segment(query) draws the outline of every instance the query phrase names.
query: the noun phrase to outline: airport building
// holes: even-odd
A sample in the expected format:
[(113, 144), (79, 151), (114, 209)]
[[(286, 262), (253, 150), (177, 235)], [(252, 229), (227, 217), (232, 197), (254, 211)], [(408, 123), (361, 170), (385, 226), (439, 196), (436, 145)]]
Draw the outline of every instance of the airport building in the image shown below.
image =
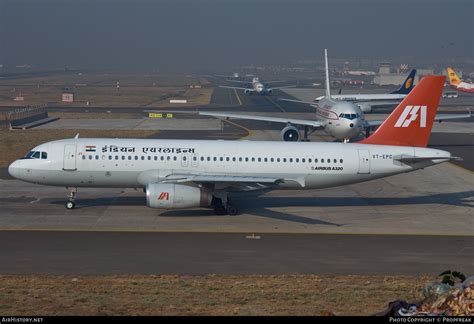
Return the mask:
[[(391, 70), (391, 63), (387, 62), (383, 62), (379, 64), (379, 70), (378, 74), (374, 78), (373, 83), (380, 86), (397, 85), (401, 85), (407, 77), (409, 71), (405, 71), (401, 72), (400, 71), (392, 73)], [(415, 83), (418, 83), (419, 79), (424, 76), (434, 74), (434, 69), (417, 69), (417, 73), (415, 77)]]

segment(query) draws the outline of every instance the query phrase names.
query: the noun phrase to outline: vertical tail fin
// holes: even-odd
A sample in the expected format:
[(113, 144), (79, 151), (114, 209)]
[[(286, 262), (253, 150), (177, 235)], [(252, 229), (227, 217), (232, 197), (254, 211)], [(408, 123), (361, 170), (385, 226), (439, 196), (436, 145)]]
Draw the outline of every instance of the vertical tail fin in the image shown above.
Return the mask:
[(373, 134), (365, 140), (358, 142), (364, 144), (370, 144), (423, 147), (427, 146), (436, 114), (445, 81), (445, 76), (425, 76), (419, 83), (405, 98)]
[(328, 63), (327, 53), (327, 49), (325, 49), (325, 66), (326, 84), (326, 88), (325, 97), (329, 99), (331, 97), (330, 90), (329, 74)]
[(414, 85), (414, 81), (416, 73), (416, 69), (413, 69), (405, 80), (402, 84), (400, 88), (392, 93), (393, 94), (408, 94), (413, 89)]
[(449, 77), (449, 82), (450, 84), (455, 86), (462, 82), (461, 81), (461, 80), (454, 70), (450, 67), (447, 68), (448, 79)]

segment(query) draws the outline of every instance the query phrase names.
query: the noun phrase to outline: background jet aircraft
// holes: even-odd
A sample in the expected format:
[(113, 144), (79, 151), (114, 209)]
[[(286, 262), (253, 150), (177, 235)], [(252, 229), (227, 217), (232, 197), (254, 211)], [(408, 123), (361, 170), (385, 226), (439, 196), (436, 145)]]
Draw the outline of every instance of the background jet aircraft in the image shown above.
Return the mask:
[(469, 83), (462, 81), (459, 77), (451, 67), (448, 67), (447, 69), (450, 86), (460, 92), (473, 93), (474, 93), (474, 85), (473, 83)]
[[(406, 79), (402, 84), (399, 89), (388, 94), (343, 94), (333, 95), (332, 98), (336, 100), (340, 100), (353, 102), (360, 107), (363, 112), (371, 112), (374, 106), (393, 106), (397, 104), (413, 89), (414, 85), (414, 81), (416, 73), (414, 68), (410, 73)], [(319, 97), (315, 98), (316, 103), (317, 102), (324, 99), (324, 95)]]
[[(199, 111), (199, 115), (211, 116), (216, 117), (265, 121), (286, 124), (281, 133), (283, 141), (298, 141), (300, 138), (299, 126), (304, 129), (303, 141), (307, 141), (309, 133), (317, 129), (322, 129), (328, 134), (339, 140), (346, 141), (359, 137), (365, 130), (367, 136), (371, 130), (382, 124), (383, 120), (379, 120), (369, 121), (365, 120), (364, 114), (358, 105), (352, 102), (340, 100), (334, 100), (330, 93), (330, 87), (328, 67), (327, 50), (325, 50), (326, 95), (317, 102), (307, 102), (298, 100), (286, 99), (279, 100), (307, 104), (309, 104), (315, 108), (315, 120), (309, 120), (266, 116), (248, 115), (235, 113)], [(460, 114), (438, 115), (434, 119), (438, 121), (459, 118), (468, 118), (472, 115), (468, 114)]]
[(27, 182), (71, 188), (70, 200), (66, 202), (66, 208), (74, 209), (77, 187), (143, 188), (146, 194), (147, 207), (173, 209), (178, 208), (213, 207), (217, 214), (237, 214), (239, 209), (228, 200), (228, 193), (232, 191), (251, 191), (281, 188), (301, 190), (315, 188), (325, 188), (362, 182), (408, 172), (451, 160), (450, 152), (426, 148), (445, 80), (445, 76), (428, 76), (408, 95), (372, 136), (359, 143), (286, 143), (255, 141), (168, 140), (152, 139), (77, 138), (54, 141), (39, 145), (24, 157), (12, 163), (8, 170), (11, 176)]
[(246, 81), (242, 81), (230, 80), (229, 81), (249, 84), (252, 87), (242, 87), (224, 86), (220, 86), (218, 87), (225, 88), (236, 89), (243, 90), (245, 94), (249, 95), (250, 94), (268, 95), (272, 93), (274, 91), (273, 90), (285, 88), (294, 87), (294, 86), (269, 87), (267, 85), (271, 83), (279, 82), (283, 82), (281, 81), (269, 81), (264, 83), (260, 81), (258, 77), (254, 77), (251, 82)]
[(228, 81), (240, 80), (241, 77), (239, 73), (235, 72), (231, 75), (215, 75), (218, 77), (222, 77), (228, 79), (230, 80)]

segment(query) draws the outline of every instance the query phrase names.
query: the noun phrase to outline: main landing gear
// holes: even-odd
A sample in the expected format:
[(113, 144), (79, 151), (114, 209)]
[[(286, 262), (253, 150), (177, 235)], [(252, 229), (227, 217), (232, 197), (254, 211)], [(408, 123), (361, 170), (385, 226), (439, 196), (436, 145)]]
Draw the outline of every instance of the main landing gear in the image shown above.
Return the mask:
[(71, 187), (73, 188), (67, 188), (69, 191), (68, 201), (65, 204), (66, 209), (74, 209), (75, 207), (75, 201), (77, 194), (77, 188), (75, 187)]
[(211, 205), (214, 209), (215, 214), (218, 215), (229, 215), (233, 216), (238, 214), (240, 212), (239, 211), (236, 205), (232, 204), (226, 196), (225, 199), (214, 196), (213, 197)]
[(300, 140), (303, 142), (310, 142), (309, 138), (307, 137), (310, 135), (310, 131), (308, 126), (305, 126), (304, 129), (303, 138)]

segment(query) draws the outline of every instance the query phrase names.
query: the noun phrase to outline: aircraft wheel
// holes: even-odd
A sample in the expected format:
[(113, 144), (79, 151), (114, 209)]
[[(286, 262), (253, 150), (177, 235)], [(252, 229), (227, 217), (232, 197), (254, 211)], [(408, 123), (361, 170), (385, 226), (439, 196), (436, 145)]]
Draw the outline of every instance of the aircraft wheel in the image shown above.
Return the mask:
[(66, 210), (67, 209), (74, 209), (75, 207), (75, 203), (73, 201), (69, 201), (65, 203)]
[(232, 216), (237, 215), (239, 211), (238, 212), (238, 208), (234, 205), (232, 204), (228, 204), (227, 207), (227, 213)]

